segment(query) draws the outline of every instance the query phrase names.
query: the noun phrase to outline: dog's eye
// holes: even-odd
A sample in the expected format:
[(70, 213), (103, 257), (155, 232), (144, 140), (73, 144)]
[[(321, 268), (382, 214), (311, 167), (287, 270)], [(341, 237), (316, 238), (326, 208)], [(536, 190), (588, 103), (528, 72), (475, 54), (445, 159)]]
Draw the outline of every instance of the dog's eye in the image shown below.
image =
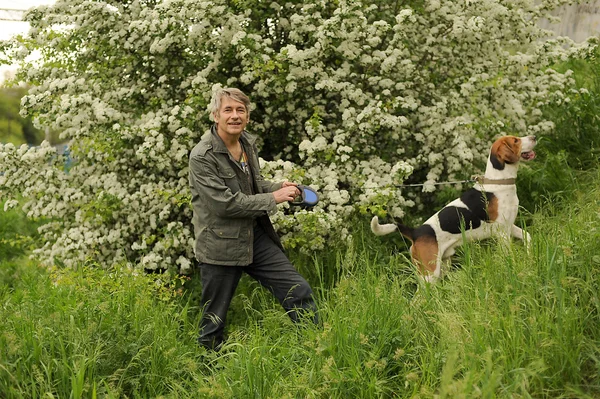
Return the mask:
[(514, 143), (517, 144), (518, 143), (520, 139), (518, 138), (514, 138)]

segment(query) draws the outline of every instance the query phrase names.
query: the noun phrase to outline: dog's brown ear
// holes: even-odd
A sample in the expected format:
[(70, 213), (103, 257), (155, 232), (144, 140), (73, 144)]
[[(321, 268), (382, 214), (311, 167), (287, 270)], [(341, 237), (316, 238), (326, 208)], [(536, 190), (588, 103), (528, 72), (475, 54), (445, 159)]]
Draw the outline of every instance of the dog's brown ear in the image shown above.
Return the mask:
[(496, 141), (491, 148), (490, 160), (494, 168), (500, 170), (504, 169), (505, 164), (512, 164), (518, 162), (520, 158), (521, 146), (521, 141), (518, 137), (510, 136), (504, 136)]

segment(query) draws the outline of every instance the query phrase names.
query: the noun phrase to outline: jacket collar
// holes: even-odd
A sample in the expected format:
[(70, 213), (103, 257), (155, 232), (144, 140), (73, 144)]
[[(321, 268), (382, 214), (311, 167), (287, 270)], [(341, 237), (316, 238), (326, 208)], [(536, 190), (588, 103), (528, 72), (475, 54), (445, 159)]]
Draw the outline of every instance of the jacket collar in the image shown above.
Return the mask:
[[(211, 139), (213, 151), (217, 152), (228, 153), (228, 150), (225, 144), (218, 134), (217, 132), (216, 125), (211, 126)], [(256, 143), (256, 137), (250, 134), (245, 130), (241, 133), (240, 139), (244, 145), (245, 144), (252, 146)]]

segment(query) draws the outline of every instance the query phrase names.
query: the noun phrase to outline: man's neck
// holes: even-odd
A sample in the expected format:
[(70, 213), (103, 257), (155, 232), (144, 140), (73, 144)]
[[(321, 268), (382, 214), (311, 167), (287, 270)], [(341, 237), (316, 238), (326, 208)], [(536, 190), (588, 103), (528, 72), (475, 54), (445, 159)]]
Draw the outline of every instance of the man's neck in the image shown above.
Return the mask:
[(228, 149), (229, 148), (237, 147), (239, 140), (240, 140), (241, 134), (237, 135), (228, 134), (220, 131), (217, 128), (217, 133), (222, 140)]

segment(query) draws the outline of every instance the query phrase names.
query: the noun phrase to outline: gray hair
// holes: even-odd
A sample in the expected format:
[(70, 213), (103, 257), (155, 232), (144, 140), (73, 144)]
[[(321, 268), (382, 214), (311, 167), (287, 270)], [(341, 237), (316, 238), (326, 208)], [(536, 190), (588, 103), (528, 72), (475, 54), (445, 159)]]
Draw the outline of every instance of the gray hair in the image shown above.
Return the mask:
[(240, 90), (236, 88), (217, 88), (213, 93), (209, 107), (210, 115), (211, 119), (214, 119), (212, 115), (218, 115), (223, 97), (227, 97), (241, 103), (245, 106), (247, 113), (248, 119), (250, 115), (250, 105), (251, 105), (249, 97)]

